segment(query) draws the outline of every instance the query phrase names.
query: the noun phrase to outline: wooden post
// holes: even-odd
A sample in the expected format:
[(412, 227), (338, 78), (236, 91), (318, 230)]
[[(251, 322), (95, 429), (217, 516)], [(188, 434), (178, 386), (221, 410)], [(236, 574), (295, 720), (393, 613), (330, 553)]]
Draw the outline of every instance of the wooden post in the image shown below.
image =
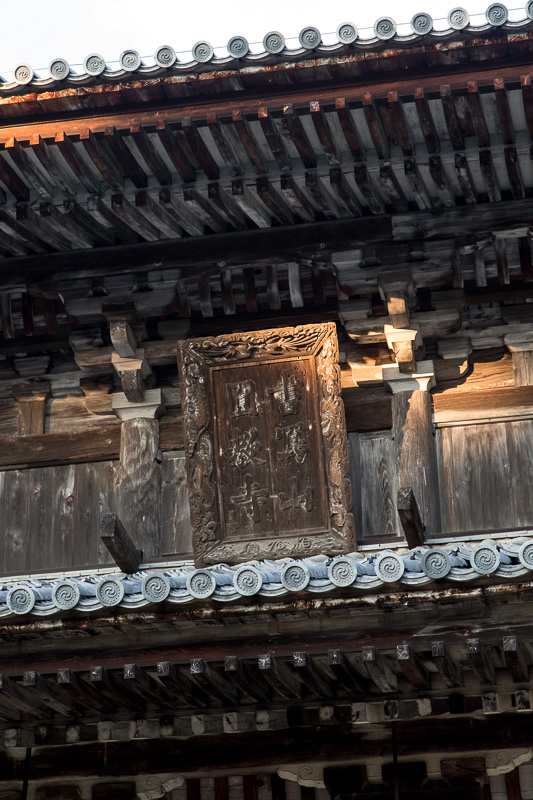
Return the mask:
[(504, 342), (508, 349), (512, 354), (513, 362), (514, 380), (515, 386), (529, 386), (533, 385), (533, 331), (529, 330), (529, 326), (522, 326), (526, 330), (510, 334), (504, 335)]
[(113, 395), (113, 409), (122, 421), (118, 499), (118, 516), (137, 547), (143, 551), (145, 561), (160, 554), (161, 459), (159, 445), (159, 423), (158, 418), (164, 411), (161, 401), (161, 390), (146, 390), (144, 402), (130, 403), (122, 393)]
[(416, 373), (402, 374), (396, 365), (383, 366), (383, 379), (387, 387), (392, 393), (393, 436), (397, 468), (399, 490), (411, 488), (418, 507), (421, 521), (428, 535), (440, 532), (440, 499), (435, 435), (432, 417), (432, 404), (429, 390), (434, 384), (433, 362), (418, 362)]

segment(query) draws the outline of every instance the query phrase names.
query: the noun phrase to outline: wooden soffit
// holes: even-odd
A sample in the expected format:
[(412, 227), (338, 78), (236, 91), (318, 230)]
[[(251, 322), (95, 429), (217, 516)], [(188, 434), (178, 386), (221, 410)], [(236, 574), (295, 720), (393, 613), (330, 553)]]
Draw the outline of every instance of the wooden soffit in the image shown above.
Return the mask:
[(184, 341), (179, 347), (178, 358), (182, 381), (182, 406), (184, 410), (188, 483), (196, 564), (201, 566), (218, 562), (235, 563), (263, 558), (300, 557), (322, 553), (335, 554), (349, 552), (355, 546), (350, 490), (344, 409), (341, 397), (335, 324), (327, 323)]

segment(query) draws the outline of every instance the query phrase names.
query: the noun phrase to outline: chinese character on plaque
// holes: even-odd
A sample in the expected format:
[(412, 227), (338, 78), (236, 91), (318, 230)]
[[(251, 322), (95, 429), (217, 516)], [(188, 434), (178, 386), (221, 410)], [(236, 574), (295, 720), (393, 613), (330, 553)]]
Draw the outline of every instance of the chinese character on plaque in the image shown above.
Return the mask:
[(187, 470), (195, 559), (198, 566), (220, 562), (234, 563), (263, 558), (302, 557), (320, 553), (333, 554), (348, 552), (355, 547), (343, 403), (341, 399), (336, 330), (333, 323), (188, 340), (180, 343), (178, 358), (181, 380), (186, 442)]

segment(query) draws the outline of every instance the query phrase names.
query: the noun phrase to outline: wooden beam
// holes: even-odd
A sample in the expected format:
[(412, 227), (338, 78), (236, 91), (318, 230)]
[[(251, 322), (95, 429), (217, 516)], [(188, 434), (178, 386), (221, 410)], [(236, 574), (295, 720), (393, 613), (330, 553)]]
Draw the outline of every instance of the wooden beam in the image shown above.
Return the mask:
[(135, 193), (135, 208), (140, 210), (141, 214), (149, 224), (159, 231), (162, 236), (169, 238), (179, 238), (184, 234), (181, 226), (176, 219), (167, 209), (164, 204), (155, 202), (147, 191), (143, 190)]
[[(0, 153), (0, 180), (17, 201), (25, 202), (29, 200), (30, 195), (30, 191), (29, 187), (26, 183), (13, 168), (9, 160), (5, 157), (3, 153)], [(5, 194), (2, 189), (2, 194), (5, 198)]]
[(172, 182), (172, 174), (154, 146), (150, 138), (140, 123), (136, 121), (130, 124), (129, 132), (142, 157), (160, 185), (170, 185)]
[(260, 673), (278, 694), (287, 700), (300, 699), (302, 694), (301, 683), (297, 678), (284, 663), (277, 660), (272, 654), (268, 653), (259, 656), (258, 663)]
[(360, 141), (359, 136), (350, 111), (349, 107), (345, 98), (335, 98), (335, 111), (347, 144), (350, 151), (355, 161), (360, 161), (365, 159), (365, 151)]
[(379, 117), (371, 94), (366, 92), (363, 97), (363, 110), (370, 134), (379, 159), (386, 159), (390, 158), (390, 149), (389, 144), (382, 128), (381, 122)]
[(465, 141), (461, 124), (457, 111), (455, 99), (449, 84), (440, 86), (440, 92), (443, 111), (446, 124), (453, 149), (457, 151), (462, 151), (465, 147)]
[(239, 692), (237, 688), (225, 678), (220, 675), (213, 666), (209, 665), (205, 659), (191, 659), (190, 664), (191, 675), (195, 682), (199, 685), (202, 690), (216, 700), (224, 705), (237, 703), (239, 698)]
[(397, 508), (398, 514), (408, 546), (412, 548), (419, 546), (424, 542), (425, 527), (422, 522), (417, 502), (412, 487), (399, 488), (397, 495)]
[(293, 104), (283, 105), (282, 130), (283, 134), (296, 148), (305, 168), (315, 168), (317, 165), (317, 158), (313, 148), (302, 123), (299, 115)]
[(208, 113), (207, 118), (207, 124), (210, 132), (217, 146), (219, 152), (227, 167), (230, 169), (232, 177), (241, 177), (244, 173), (243, 166), (235, 150), (224, 129), (225, 127), (216, 114)]
[(317, 217), (317, 212), (305, 194), (295, 180), (292, 174), (288, 173), (282, 173), (280, 177), (280, 188), (282, 193), (293, 212), (297, 214), (303, 221), (314, 221)]
[(37, 158), (43, 169), (67, 196), (71, 196), (76, 194), (77, 190), (75, 179), (73, 179), (66, 168), (66, 162), (62, 159), (58, 149), (47, 144), (42, 138), (39, 133), (35, 133), (30, 138), (30, 148)]
[(440, 156), (430, 156), (429, 161), (429, 166), (430, 174), (435, 184), (441, 203), (446, 207), (451, 207), (455, 206), (455, 199), (447, 176), (444, 170), (443, 164)]
[[(505, 148), (504, 152), (506, 169), (508, 175), (510, 188), (513, 199), (520, 200), (525, 197), (525, 192), (520, 165), (516, 148), (513, 146)], [(530, 159), (532, 153), (533, 147), (530, 151)]]
[(336, 142), (332, 132), (327, 118), (321, 106), (320, 101), (316, 100), (310, 102), (310, 113), (316, 132), (329, 164), (333, 166), (341, 164), (341, 156), (338, 150)]
[(479, 154), (480, 167), (485, 185), (487, 195), (490, 202), (499, 202), (501, 198), (500, 186), (494, 165), (491, 150), (482, 150)]
[(127, 574), (131, 574), (137, 572), (142, 561), (142, 554), (135, 546), (121, 522), (116, 513), (107, 513), (102, 516), (100, 527), (100, 538), (106, 547), (115, 562), (120, 569)]
[(408, 130), (402, 104), (397, 91), (390, 91), (388, 94), (388, 110), (396, 139), (402, 150), (405, 156), (414, 156), (414, 151), (413, 144)]
[(75, 706), (70, 696), (64, 689), (53, 683), (37, 672), (33, 671), (26, 671), (23, 676), (23, 685), (25, 689), (35, 697), (38, 703), (43, 704), (61, 716), (69, 717), (73, 714)]
[(265, 138), (274, 158), (280, 169), (283, 171), (292, 169), (292, 160), (286, 149), (283, 139), (267, 107), (262, 106), (258, 108), (258, 119)]
[(474, 129), (478, 142), (479, 148), (489, 148), (491, 143), (479, 92), (476, 81), (469, 81), (467, 85), (467, 99), (472, 119)]
[(496, 674), (494, 665), (487, 655), (483, 644), (480, 639), (476, 638), (467, 640), (468, 655), (470, 664), (477, 678), (483, 686), (491, 686), (496, 684)]
[[(40, 275), (49, 270), (56, 274), (67, 272), (76, 264), (77, 277), (94, 277), (105, 274), (111, 267), (114, 274), (129, 274), (158, 263), (158, 270), (167, 267), (182, 268), (184, 277), (196, 274), (200, 266), (218, 263), (222, 249), (227, 264), (244, 265), (260, 259), (264, 264), (274, 256), (281, 262), (291, 260), (290, 254), (313, 253), (321, 243), (326, 250), (340, 250), (392, 241), (392, 221), (388, 216), (376, 219), (364, 217), (354, 226), (352, 218), (296, 226), (236, 233), (177, 241), (153, 243), (142, 242), (133, 247), (123, 246), (87, 251), (56, 253), (49, 259), (26, 256), (9, 259), (9, 265), (0, 261), (0, 281), (12, 280), (13, 270), (18, 274)], [(439, 226), (454, 225), (454, 238), (457, 230), (457, 220), (444, 218), (439, 215)], [(495, 222), (507, 212), (503, 203), (498, 208), (499, 216), (495, 214)], [(520, 218), (521, 208), (514, 208), (514, 219)], [(107, 208), (110, 215), (120, 225), (122, 221)], [(130, 235), (138, 242), (138, 236), (129, 228)], [(409, 228), (406, 234), (412, 240), (412, 233)], [(484, 230), (487, 223), (484, 219)]]
[(348, 182), (340, 167), (332, 167), (329, 174), (331, 187), (346, 207), (349, 213), (359, 218), (363, 213), (361, 205), (355, 193)]
[(26, 228), (29, 234), (44, 242), (52, 248), (63, 251), (67, 251), (72, 249), (72, 243), (66, 236), (52, 226), (46, 223), (29, 205), (23, 204), (17, 204), (16, 209), (16, 219), (22, 228)]
[(163, 686), (140, 667), (136, 663), (124, 664), (122, 677), (129, 689), (137, 694), (147, 703), (154, 705), (158, 708), (173, 708), (174, 704), (173, 699)]
[(271, 226), (272, 220), (272, 214), (266, 209), (264, 205), (259, 199), (254, 190), (251, 188), (241, 179), (232, 181), (232, 197), (234, 201), (244, 214), (249, 219), (259, 228), (267, 228)]
[(225, 221), (220, 214), (204, 196), (200, 191), (192, 186), (183, 186), (183, 199), (191, 212), (200, 219), (203, 224), (209, 227), (212, 231), (220, 233), (225, 232), (227, 227)]
[(191, 705), (192, 707), (201, 706), (205, 706), (209, 704), (209, 698), (204, 691), (180, 671), (170, 661), (162, 661), (157, 663), (157, 674), (159, 679), (170, 693), (176, 696), (177, 700), (181, 703)]
[(393, 395), (392, 401), (393, 413), (393, 427), (394, 445), (398, 467), (398, 486), (411, 488), (417, 500), (421, 521), (430, 536), (441, 530), (440, 519), (438, 471), (433, 422), (432, 403), (430, 394), (426, 391), (401, 391)]
[(257, 143), (244, 114), (239, 110), (234, 110), (232, 114), (232, 119), (233, 125), (243, 147), (256, 173), (260, 175), (268, 173), (268, 165)]
[(94, 166), (100, 174), (103, 180), (112, 188), (120, 191), (123, 187), (123, 177), (120, 166), (111, 154), (109, 150), (104, 149), (104, 145), (95, 135), (90, 128), (84, 128), (80, 133), (80, 140), (89, 158)]
[(508, 635), (503, 637), (503, 653), (506, 666), (512, 678), (514, 683), (529, 683), (529, 670), (528, 665), (525, 659), (523, 649), (518, 642), (515, 636)]
[(57, 672), (57, 682), (67, 693), (71, 695), (72, 699), (89, 711), (95, 710), (99, 712), (107, 713), (114, 711), (114, 707), (101, 696), (88, 682), (77, 676), (75, 672), (68, 668), (60, 668)]
[(277, 220), (283, 225), (292, 225), (294, 221), (294, 216), (290, 207), (286, 202), (282, 195), (274, 188), (272, 184), (266, 176), (261, 176), (257, 178), (256, 187), (259, 198)]
[(218, 180), (220, 176), (220, 170), (216, 162), (200, 134), (197, 127), (194, 122), (190, 117), (184, 117), (181, 121), (181, 127), (180, 129), (184, 136), (191, 151), (198, 163), (201, 169), (210, 180)]
[(415, 104), (419, 122), (429, 154), (434, 154), (440, 152), (440, 144), (439, 137), (433, 119), (425, 93), (423, 88), (416, 88), (414, 94), (415, 100)]
[(299, 651), (293, 654), (292, 664), (294, 669), (299, 676), (304, 686), (313, 693), (316, 697), (331, 699), (335, 697), (335, 692), (331, 682), (326, 676), (319, 672), (308, 653)]
[(187, 207), (187, 204), (177, 197), (177, 195), (167, 188), (162, 188), (159, 194), (159, 202), (168, 214), (174, 218), (183, 229), (192, 236), (201, 236), (204, 231), (204, 223), (196, 217), (194, 213)]
[(72, 138), (63, 131), (60, 131), (55, 134), (54, 141), (57, 149), (61, 156), (72, 171), (82, 186), (90, 193), (96, 193), (100, 191), (100, 181), (80, 156), (76, 149)]
[(416, 653), (408, 643), (397, 646), (397, 661), (404, 675), (411, 684), (417, 689), (426, 689), (430, 688), (430, 677), (425, 667)]
[(9, 154), (15, 165), (20, 171), (30, 181), (33, 188), (37, 190), (42, 197), (47, 199), (53, 196), (54, 189), (53, 184), (49, 179), (47, 175), (36, 166), (25, 149), (15, 137), (9, 137), (4, 144), (5, 151)]
[(328, 667), (334, 675), (339, 685), (351, 696), (360, 696), (364, 691), (361, 685), (361, 678), (348, 660), (346, 656), (340, 649), (335, 648), (328, 650)]
[(415, 201), (419, 209), (430, 209), (432, 206), (432, 200), (420, 173), (415, 159), (411, 158), (406, 158), (404, 162), (404, 175), (408, 182), (415, 199)]
[(397, 677), (383, 660), (374, 645), (369, 645), (362, 648), (362, 661), (367, 672), (370, 678), (380, 691), (384, 693), (396, 692), (398, 689)]
[(504, 145), (512, 145), (515, 141), (515, 132), (510, 109), (508, 93), (505, 87), (505, 81), (501, 78), (494, 78), (494, 93), (498, 110), (500, 127)]
[(310, 170), (305, 172), (305, 188), (306, 192), (312, 199), (314, 203), (320, 210), (326, 219), (335, 219), (339, 217), (338, 209), (328, 192), (323, 187), (321, 179), (316, 170)]
[[(248, 732), (209, 736), (209, 758), (206, 764), (206, 737), (163, 737), (156, 739), (78, 743), (72, 745), (36, 747), (32, 753), (32, 782), (48, 782), (59, 775), (63, 780), (72, 777), (105, 778), (161, 774), (171, 771), (217, 775), (223, 770), (238, 772), (247, 763), (255, 771), (277, 765), (322, 761), (331, 764), (350, 762), (356, 752), (358, 760), (363, 761), (378, 757), (392, 759), (392, 744), (390, 726), (380, 726), (375, 737), (370, 735), (365, 726), (354, 726), (350, 723), (340, 724), (333, 729), (327, 725), (319, 730), (314, 726), (296, 728), (283, 736), (284, 747), (280, 747), (280, 731)], [(401, 758), (427, 754), (429, 741), (434, 752), (464, 757), (470, 753), (505, 750), (511, 748), (528, 748), (530, 740), (530, 730), (520, 715), (509, 715), (496, 726), (493, 721), (482, 718), (441, 718), (436, 726), (434, 721), (414, 720), (396, 721), (396, 746)], [(0, 754), (0, 773), (6, 782), (23, 780), (24, 762), (16, 753), (4, 749)]]
[(168, 157), (185, 183), (196, 181), (196, 171), (184, 151), (175, 133), (164, 118), (158, 117), (155, 126), (155, 130), (160, 142), (164, 149)]
[(21, 466), (31, 464), (75, 463), (116, 458), (120, 448), (120, 425), (115, 425), (85, 432), (65, 433), (53, 433), (5, 438), (0, 439), (0, 466)]
[(146, 175), (127, 146), (123, 138), (114, 126), (109, 126), (105, 128), (104, 136), (104, 140), (119, 166), (123, 175), (133, 182), (135, 187), (139, 189), (146, 188), (148, 184), (148, 180)]
[(242, 662), (237, 656), (225, 656), (224, 674), (226, 678), (232, 682), (242, 692), (256, 702), (264, 703), (269, 697), (268, 687), (262, 685), (252, 673), (249, 667)]
[(373, 214), (380, 215), (384, 213), (384, 206), (381, 198), (376, 191), (368, 172), (366, 165), (362, 164), (354, 166), (354, 175), (356, 185), (363, 195), (370, 209)]
[(95, 665), (90, 667), (89, 676), (90, 685), (107, 701), (110, 701), (114, 707), (124, 708), (136, 712), (145, 710), (145, 703), (137, 696), (128, 689), (123, 680), (120, 680), (114, 676), (104, 667), (100, 665)]
[(436, 667), (439, 674), (447, 687), (452, 688), (462, 686), (463, 684), (460, 672), (455, 662), (449, 653), (445, 641), (437, 641), (432, 643), (431, 648), (433, 662)]
[(466, 157), (463, 153), (455, 153), (455, 171), (464, 197), (467, 205), (472, 205), (477, 203), (478, 199), (477, 192)]
[(235, 200), (232, 194), (225, 191), (220, 185), (220, 183), (208, 183), (208, 199), (217, 210), (220, 216), (228, 222), (230, 226), (237, 230), (245, 230), (249, 227), (248, 222), (240, 207)]
[(114, 245), (116, 240), (116, 236), (109, 228), (102, 224), (92, 215), (78, 202), (72, 198), (68, 198), (63, 203), (63, 214), (67, 219), (72, 221), (78, 228), (83, 231), (91, 237), (94, 244), (98, 246)]

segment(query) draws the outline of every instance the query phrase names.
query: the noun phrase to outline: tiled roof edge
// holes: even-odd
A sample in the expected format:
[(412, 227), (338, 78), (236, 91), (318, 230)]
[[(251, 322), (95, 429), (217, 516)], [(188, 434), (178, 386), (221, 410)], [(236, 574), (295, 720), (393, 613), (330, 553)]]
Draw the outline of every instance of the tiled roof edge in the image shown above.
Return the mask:
[(370, 591), (393, 583), (416, 587), (442, 580), (454, 582), (472, 581), (489, 576), (513, 580), (533, 571), (533, 539), (518, 538), (499, 542), (487, 540), (475, 545), (464, 543), (436, 547), (420, 546), (400, 555), (388, 549), (367, 556), (357, 553), (334, 557), (318, 556), (300, 560), (289, 559), (257, 561), (231, 567), (223, 564), (201, 569), (185, 566), (156, 570), (148, 567), (133, 575), (89, 573), (80, 577), (22, 580), (12, 584), (0, 584), (0, 618), (29, 614), (47, 616), (67, 611), (90, 612), (112, 607), (130, 610), (161, 603), (188, 604), (203, 600), (229, 602), (251, 597), (267, 600), (300, 592), (324, 594), (339, 589), (361, 592)]
[(307, 26), (299, 34), (299, 47), (287, 48), (284, 35), (277, 31), (268, 32), (263, 39), (263, 51), (253, 53), (247, 40), (241, 36), (234, 36), (227, 42), (227, 56), (216, 57), (214, 47), (207, 41), (198, 41), (191, 50), (191, 60), (180, 62), (173, 47), (165, 44), (157, 49), (150, 64), (145, 64), (137, 50), (126, 50), (119, 56), (117, 68), (112, 69), (98, 53), (92, 53), (83, 60), (83, 71), (78, 73), (62, 58), (53, 58), (48, 67), (49, 77), (39, 78), (28, 63), (19, 64), (13, 69), (13, 81), (0, 82), (0, 95), (17, 94), (30, 88), (42, 91), (56, 90), (68, 86), (82, 86), (95, 83), (123, 81), (136, 75), (140, 77), (156, 77), (235, 68), (334, 55), (344, 55), (352, 50), (366, 52), (392, 47), (397, 48), (439, 43), (466, 37), (475, 38), (501, 32), (514, 34), (533, 30), (533, 0), (526, 2), (524, 20), (509, 21), (507, 8), (499, 3), (492, 3), (485, 12), (486, 21), (480, 25), (471, 25), (469, 13), (463, 8), (456, 7), (447, 15), (448, 29), (435, 31), (431, 15), (424, 13), (415, 14), (411, 21), (411, 34), (399, 35), (396, 24), (391, 17), (381, 17), (374, 24), (371, 37), (363, 38), (353, 23), (345, 22), (337, 27), (337, 43), (324, 45), (319, 29)]

